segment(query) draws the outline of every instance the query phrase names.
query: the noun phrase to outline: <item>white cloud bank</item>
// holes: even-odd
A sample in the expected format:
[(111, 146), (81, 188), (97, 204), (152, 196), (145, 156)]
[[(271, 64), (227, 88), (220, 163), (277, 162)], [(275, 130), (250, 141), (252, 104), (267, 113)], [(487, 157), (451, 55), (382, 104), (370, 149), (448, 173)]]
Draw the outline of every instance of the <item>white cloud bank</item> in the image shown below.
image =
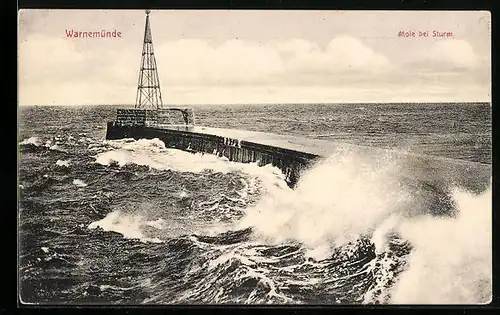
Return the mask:
[(431, 70), (436, 69), (445, 70), (468, 71), (476, 69), (480, 62), (480, 57), (475, 52), (473, 48), (467, 41), (456, 39), (451, 39), (449, 40), (441, 40), (434, 43), (426, 50), (422, 52), (420, 57), (414, 60), (416, 66)]
[[(461, 80), (459, 76), (470, 76), (478, 67), (480, 58), (465, 40), (442, 40), (428, 43), (424, 51), (418, 52), (411, 58), (415, 68), (396, 64), (358, 39), (350, 36), (337, 36), (332, 39), (326, 47), (320, 47), (316, 43), (301, 39), (282, 41), (254, 42), (236, 39), (229, 40), (216, 47), (203, 40), (185, 39), (155, 44), (155, 50), (165, 103), (188, 103), (329, 102), (457, 101), (489, 101), (489, 84), (478, 85), (473, 82)], [(141, 47), (136, 47), (133, 51), (125, 49), (120, 42), (99, 45), (95, 40), (75, 40), (37, 35), (30, 35), (26, 41), (20, 43), (19, 56), (19, 71), (20, 104), (132, 104), (135, 100), (135, 93)], [(418, 76), (424, 70), (439, 77), (437, 91), (435, 80), (427, 84)], [(451, 71), (456, 75), (438, 76)]]
[(375, 72), (384, 72), (390, 69), (390, 63), (388, 59), (380, 53), (375, 52), (369, 47), (365, 45), (358, 39), (348, 36), (340, 36), (331, 40), (324, 51), (320, 50), (317, 46), (311, 45), (309, 50), (300, 49), (293, 51), (294, 55), (288, 65), (293, 72), (304, 73), (312, 72), (321, 73), (334, 73), (357, 72), (367, 74)]
[(161, 74), (163, 79), (170, 83), (176, 84), (181, 83), (197, 84), (218, 83), (232, 84), (251, 83), (272, 83), (275, 76), (286, 73), (285, 65), (277, 50), (267, 46), (241, 40), (230, 40), (215, 48), (202, 40), (180, 40), (166, 43), (157, 48), (158, 64), (162, 67)]
[(346, 73), (370, 74), (387, 71), (390, 67), (390, 63), (384, 55), (375, 52), (360, 41), (352, 37), (342, 36), (333, 39), (324, 51), (315, 44), (301, 39), (267, 43), (259, 43), (232, 39), (218, 46), (211, 46), (207, 42), (199, 40), (181, 40), (163, 44), (156, 51), (159, 66), (163, 69), (168, 69), (160, 72), (164, 83), (177, 85), (188, 84), (202, 85), (207, 84), (217, 84), (238, 85), (242, 84), (261, 85), (301, 84), (300, 75), (317, 75), (321, 81), (321, 76), (330, 75), (340, 75)]

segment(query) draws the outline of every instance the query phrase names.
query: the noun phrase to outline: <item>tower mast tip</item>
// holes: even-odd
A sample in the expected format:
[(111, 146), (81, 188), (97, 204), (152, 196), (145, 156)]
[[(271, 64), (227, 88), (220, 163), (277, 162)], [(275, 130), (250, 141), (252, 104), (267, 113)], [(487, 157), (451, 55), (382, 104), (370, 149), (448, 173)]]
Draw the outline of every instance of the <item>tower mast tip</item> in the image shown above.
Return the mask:
[(153, 109), (157, 109), (162, 107), (162, 100), (159, 79), (156, 62), (153, 50), (153, 43), (151, 33), (151, 29), (149, 17), (150, 10), (146, 9), (146, 17), (143, 46), (139, 75), (138, 86), (136, 98), (136, 104), (135, 108), (151, 107)]

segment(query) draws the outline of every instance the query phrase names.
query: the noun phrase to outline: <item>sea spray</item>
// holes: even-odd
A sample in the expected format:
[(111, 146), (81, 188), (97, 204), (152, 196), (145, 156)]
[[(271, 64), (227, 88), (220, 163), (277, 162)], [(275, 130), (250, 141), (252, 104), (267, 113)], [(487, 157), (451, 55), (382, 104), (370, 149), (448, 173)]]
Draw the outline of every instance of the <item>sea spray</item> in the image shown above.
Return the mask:
[(42, 144), (40, 139), (37, 137), (28, 137), (30, 138), (26, 138), (19, 143), (21, 145), (30, 145), (40, 146)]
[(371, 160), (348, 151), (339, 150), (337, 153), (303, 174), (298, 186), (295, 190), (275, 189), (261, 200), (254, 208), (248, 209), (246, 217), (240, 222), (241, 226), (252, 226), (256, 234), (265, 241), (275, 244), (288, 240), (298, 240), (312, 249), (316, 247), (324, 248), (326, 243), (335, 247), (343, 245), (356, 240), (363, 235), (370, 234), (380, 224), (392, 214), (405, 207), (412, 201), (411, 197), (397, 179), (397, 165), (388, 160), (384, 163), (376, 164)]
[[(209, 155), (191, 155), (199, 160), (194, 172), (176, 171), (178, 163), (183, 163), (184, 152), (173, 153), (173, 168), (136, 167), (133, 160), (121, 167), (115, 162), (109, 167), (94, 163), (96, 155), (110, 151), (119, 151), (124, 144), (139, 142), (132, 139), (103, 143), (103, 119), (113, 111), (109, 106), (57, 107), (56, 108), (22, 107), (20, 114), (20, 140), (40, 134), (40, 146), (20, 145), (20, 183), (24, 188), (20, 197), (20, 231), (23, 236), (20, 249), (20, 295), (23, 301), (38, 303), (90, 304), (95, 303), (157, 304), (228, 303), (290, 303), (323, 304), (396, 303), (396, 285), (412, 267), (407, 258), (418, 252), (398, 234), (400, 224), (428, 215), (430, 221), (449, 217), (449, 212), (431, 208), (440, 202), (420, 203), (428, 197), (451, 196), (453, 207), (458, 207), (459, 201), (452, 198), (453, 189), (443, 189), (430, 181), (400, 183), (403, 191), (409, 190), (414, 202), (421, 205), (389, 214), (373, 227), (371, 236), (333, 250), (330, 243), (310, 249), (294, 239), (273, 246), (252, 237), (254, 228), (239, 230), (233, 225), (262, 198), (292, 192), (282, 181), (280, 172), (273, 167), (238, 169), (224, 172), (201, 170)], [(319, 134), (333, 134), (329, 138), (377, 146), (397, 146), (409, 143), (412, 151), (491, 164), (491, 104), (484, 111), (472, 104), (370, 105), (360, 123), (358, 106), (346, 105), (295, 105), (232, 107), (230, 116), (226, 108), (202, 106), (205, 123), (246, 129), (251, 125), (266, 132), (284, 131), (299, 136), (313, 131)], [(143, 215), (137, 222), (143, 237), (167, 240), (161, 243), (144, 242), (96, 229), (86, 229), (91, 222), (101, 220), (114, 211), (120, 211), (120, 216)], [(218, 222), (211, 223), (219, 232), (207, 237), (206, 230), (199, 231), (200, 223), (215, 218), (225, 212), (232, 216), (223, 230)], [(93, 139), (72, 148), (61, 133), (85, 133)], [(441, 289), (401, 287), (415, 302), (417, 295)], [(482, 183), (482, 175), (465, 164), (464, 177)], [(462, 121), (466, 129), (450, 133), (449, 124), (439, 123), (449, 120)], [(55, 136), (62, 136), (61, 146), (69, 152), (49, 151)], [(58, 160), (71, 160), (71, 175), (53, 164)], [(481, 264), (472, 263), (462, 275), (478, 275)], [(448, 170), (445, 161), (431, 169), (437, 177)], [(464, 280), (467, 288), (489, 287), (485, 277), (476, 285)], [(90, 184), (84, 189), (76, 189), (72, 183), (74, 177)], [(208, 265), (221, 256), (228, 257), (209, 272)], [(318, 124), (318, 111), (327, 118), (332, 124)], [(444, 267), (447, 262), (445, 243), (441, 253)], [(393, 123), (407, 127), (406, 131), (388, 126)], [(184, 221), (174, 221), (171, 214), (186, 217)], [(416, 237), (428, 234), (428, 230), (415, 231)], [(269, 122), (280, 113), (279, 124)], [(181, 201), (181, 185), (188, 194)], [(472, 238), (481, 238), (481, 227)], [(51, 258), (54, 252), (60, 253), (59, 258)], [(421, 166), (429, 165), (426, 160), (421, 160)], [(482, 291), (473, 289), (471, 296)], [(45, 254), (40, 247), (50, 248)], [(420, 285), (436, 283), (412, 282)], [(260, 171), (259, 176), (247, 174)]]
[(479, 195), (474, 195), (470, 193), (458, 190), (453, 190), (453, 197), (457, 204), (459, 212), (458, 216), (454, 218), (438, 218), (427, 216), (404, 222), (399, 227), (399, 233), (412, 244), (414, 248), (408, 262), (408, 269), (402, 273), (393, 291), (391, 302), (398, 304), (483, 304), (491, 301), (492, 294), (492, 192), (491, 188)]
[(69, 167), (70, 165), (70, 161), (68, 160), (60, 160), (60, 159), (56, 161), (56, 165), (62, 167)]
[(74, 179), (72, 183), (76, 186), (82, 188), (87, 186), (87, 182), (86, 184), (83, 180), (79, 179)]
[(96, 164), (107, 165), (117, 165), (122, 167), (128, 164), (144, 165), (159, 170), (172, 170), (182, 172), (188, 172), (199, 173), (208, 170), (221, 173), (242, 172), (254, 176), (272, 181), (271, 185), (286, 186), (284, 180), (284, 176), (279, 169), (270, 165), (263, 167), (258, 167), (258, 162), (245, 164), (243, 163), (232, 162), (224, 158), (209, 154), (194, 154), (175, 149), (166, 148), (164, 143), (158, 139), (141, 139), (136, 141), (132, 139), (123, 140), (104, 141), (101, 146), (94, 145), (90, 148), (98, 154), (94, 156)]
[[(491, 297), (491, 189), (479, 196), (450, 187), (443, 190), (425, 190), (426, 186), (407, 186), (409, 181), (401, 181), (397, 174), (400, 166), (388, 156), (384, 163), (368, 159), (350, 152), (342, 151), (304, 173), (296, 190), (275, 189), (263, 198), (255, 207), (248, 209), (247, 214), (240, 222), (240, 227), (251, 226), (259, 241), (274, 245), (295, 239), (309, 248), (305, 255), (318, 261), (331, 257), (333, 249), (347, 245), (364, 236), (370, 236), (377, 255), (376, 263), (380, 274), (375, 287), (367, 292), (364, 302), (417, 303), (487, 303)], [(404, 263), (389, 250), (389, 243), (394, 233), (414, 246), (408, 268), (403, 274), (399, 284), (396, 276)], [(443, 201), (449, 198), (459, 214), (458, 218), (454, 218), (455, 212), (451, 211), (436, 210), (441, 204), (428, 201), (432, 198)], [(392, 295), (390, 287), (397, 284)]]
[(90, 229), (95, 229), (99, 227), (105, 231), (113, 231), (122, 234), (126, 238), (132, 239), (136, 239), (140, 240), (144, 242), (160, 242), (162, 241), (156, 238), (151, 238), (145, 237), (141, 230), (141, 226), (148, 223), (148, 221), (144, 221), (144, 219), (141, 215), (123, 214), (119, 211), (113, 211), (104, 218), (98, 221), (93, 222), (87, 227)]
[[(195, 232), (205, 234), (215, 234), (230, 230), (233, 226), (226, 221), (231, 218), (239, 211), (243, 211), (250, 199), (254, 199), (259, 192), (280, 187), (284, 189), (288, 189), (281, 171), (277, 168), (270, 165), (259, 167), (257, 163), (244, 164), (233, 162), (211, 155), (194, 154), (174, 149), (167, 149), (162, 141), (155, 139), (148, 140), (144, 139), (136, 141), (132, 139), (111, 141), (104, 141), (100, 144), (89, 145), (89, 149), (96, 153), (94, 157), (96, 164), (124, 167), (128, 165), (139, 165), (146, 166), (153, 170), (192, 173), (202, 173), (212, 177), (218, 174), (228, 174), (235, 173), (240, 174), (240, 184), (242, 188), (235, 191), (236, 196), (230, 196), (221, 191), (217, 198), (191, 203), (189, 213), (184, 211), (183, 216), (172, 215), (172, 209), (162, 208), (144, 202), (131, 209), (118, 209), (109, 214), (114, 221), (134, 222), (137, 231), (141, 232), (141, 240), (156, 238), (165, 239)], [(182, 186), (177, 188), (175, 193), (171, 197), (184, 204), (189, 204), (197, 196)], [(161, 219), (164, 226), (169, 226), (163, 232), (147, 230), (152, 225), (145, 223)], [(119, 226), (108, 224), (107, 229), (123, 234)], [(129, 220), (129, 216), (136, 216), (134, 220)], [(226, 218), (225, 222), (220, 222), (221, 218)], [(206, 218), (202, 223), (199, 218)]]

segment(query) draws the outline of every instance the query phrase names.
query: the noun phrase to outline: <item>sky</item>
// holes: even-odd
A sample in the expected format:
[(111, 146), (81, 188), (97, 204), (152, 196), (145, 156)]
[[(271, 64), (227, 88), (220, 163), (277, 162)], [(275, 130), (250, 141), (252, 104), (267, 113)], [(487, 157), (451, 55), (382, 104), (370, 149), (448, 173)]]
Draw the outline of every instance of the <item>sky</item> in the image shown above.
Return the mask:
[[(491, 17), (488, 11), (306, 11), (152, 10), (150, 15), (153, 41), (164, 104), (321, 103), (440, 102), (491, 102)], [(18, 77), (19, 105), (44, 105), (135, 104), (144, 31), (145, 15), (144, 10), (19, 10)], [(69, 31), (120, 31), (121, 38), (70, 38), (65, 34)], [(415, 32), (415, 37), (398, 37), (400, 31)], [(433, 31), (446, 32), (449, 36), (433, 38)], [(427, 30), (428, 36), (418, 36)]]

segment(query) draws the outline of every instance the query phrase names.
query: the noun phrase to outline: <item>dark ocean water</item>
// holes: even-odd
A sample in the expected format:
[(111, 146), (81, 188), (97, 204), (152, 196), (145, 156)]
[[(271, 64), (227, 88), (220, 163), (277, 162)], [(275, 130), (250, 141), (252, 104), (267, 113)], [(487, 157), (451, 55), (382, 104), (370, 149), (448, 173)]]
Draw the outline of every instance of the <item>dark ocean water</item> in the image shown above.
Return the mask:
[[(325, 169), (310, 169), (308, 178), (297, 191), (290, 190), (276, 168), (229, 162), (209, 155), (201, 156), (166, 148), (159, 140), (132, 140), (104, 141), (106, 121), (113, 120), (116, 106), (85, 106), (81, 107), (20, 107), (19, 212), (20, 286), (22, 301), (37, 303), (117, 303), (121, 304), (220, 303), (303, 303), (325, 304), (396, 303), (485, 303), (491, 298), (491, 188), (480, 194), (450, 189), (459, 217), (424, 215), (411, 219), (402, 216), (400, 206), (410, 198), (402, 185), (392, 185), (383, 170), (358, 171), (367, 168), (358, 161), (334, 162)], [(388, 148), (400, 148), (412, 152), (491, 164), (491, 104), (375, 104), (319, 105), (194, 106), (197, 124), (202, 125), (288, 134)], [(316, 189), (317, 181), (328, 181), (329, 187)]]

